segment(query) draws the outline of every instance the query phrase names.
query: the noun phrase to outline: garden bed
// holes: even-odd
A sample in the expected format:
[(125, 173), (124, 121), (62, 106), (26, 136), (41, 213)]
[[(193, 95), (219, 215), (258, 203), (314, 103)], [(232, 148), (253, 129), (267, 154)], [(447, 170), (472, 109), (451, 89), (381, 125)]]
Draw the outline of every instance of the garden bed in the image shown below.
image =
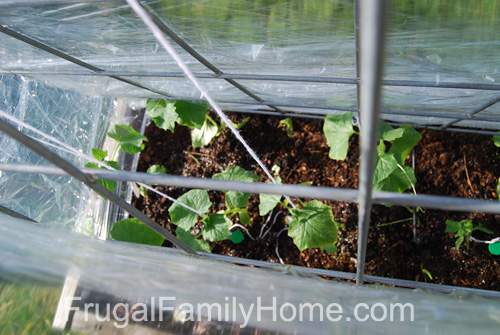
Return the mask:
[[(496, 290), (500, 290), (500, 256), (491, 256), (486, 245), (471, 243), (469, 248), (455, 249), (455, 238), (445, 232), (447, 219), (460, 220), (469, 218), (481, 223), (492, 231), (494, 236), (500, 236), (500, 216), (475, 213), (455, 213), (427, 209), (417, 212), (416, 236), (409, 209), (398, 207), (374, 206), (368, 244), (366, 270), (368, 274), (404, 279)], [(283, 183), (292, 184), (302, 183), (343, 188), (358, 188), (358, 137), (351, 137), (348, 157), (344, 162), (328, 158), (329, 148), (323, 134), (321, 120), (293, 119), (294, 131), (291, 138), (279, 124), (280, 118), (264, 116), (252, 116), (241, 130), (243, 136), (267, 166), (278, 165)], [(500, 170), (500, 150), (494, 146), (490, 136), (425, 130), (419, 130), (423, 137), (414, 152), (417, 193), (444, 195), (470, 198), (497, 199), (496, 188)], [(138, 170), (145, 171), (153, 164), (162, 164), (170, 174), (210, 178), (230, 166), (236, 165), (255, 172), (265, 181), (265, 175), (227, 128), (206, 147), (198, 149), (192, 148), (189, 128), (177, 125), (174, 133), (160, 129), (152, 123), (145, 129), (146, 146), (140, 156)], [(318, 249), (299, 250), (283, 230), (286, 226), (284, 214), (278, 215), (269, 233), (264, 238), (253, 240), (247, 237), (241, 244), (235, 244), (228, 240), (211, 244), (214, 253), (279, 263), (278, 253), (284, 263), (326, 269), (355, 272), (357, 240), (357, 205), (332, 201), (327, 203), (332, 207), (334, 218), (344, 226), (339, 232), (337, 254), (329, 254)], [(134, 198), (134, 205), (167, 229), (175, 231), (167, 213), (171, 202), (150, 192), (147, 197)], [(257, 195), (252, 195), (248, 209), (254, 224), (248, 227), (252, 237), (258, 237), (267, 216), (259, 216)], [(213, 205), (211, 213), (224, 208), (224, 193), (211, 191), (210, 196)], [(188, 189), (157, 186), (157, 189), (177, 198)], [(233, 120), (239, 122), (244, 118), (240, 115), (230, 115)], [(475, 237), (491, 238), (480, 232), (474, 232)], [(273, 212), (272, 220), (281, 209), (279, 204)], [(271, 227), (272, 219), (265, 228)]]

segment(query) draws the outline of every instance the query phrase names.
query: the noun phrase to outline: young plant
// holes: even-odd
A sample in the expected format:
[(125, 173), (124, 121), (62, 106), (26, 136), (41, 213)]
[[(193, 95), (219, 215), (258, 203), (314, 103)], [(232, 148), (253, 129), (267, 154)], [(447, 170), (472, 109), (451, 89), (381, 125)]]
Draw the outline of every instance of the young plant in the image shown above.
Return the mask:
[(455, 238), (455, 246), (458, 251), (464, 242), (467, 249), (469, 247), (469, 243), (471, 239), (473, 231), (481, 231), (488, 234), (492, 234), (491, 231), (480, 224), (476, 225), (470, 218), (465, 220), (458, 221), (450, 220), (446, 220), (446, 232), (452, 234)]
[(337, 249), (336, 245), (338, 232), (340, 224), (335, 221), (331, 207), (317, 200), (313, 200), (304, 203), (302, 208), (294, 208), (290, 209), (291, 219), (288, 224), (288, 235), (292, 238), (294, 243), (301, 251), (312, 248), (318, 248), (329, 253), (335, 253)]
[[(176, 203), (172, 204), (168, 210), (172, 223), (177, 226), (176, 231), (176, 236), (197, 251), (201, 251), (210, 252), (210, 247), (206, 241), (215, 242), (230, 239), (232, 234), (229, 229), (232, 224), (231, 220), (223, 213), (209, 213), (209, 210), (212, 205), (206, 190), (194, 189), (185, 193), (177, 199)], [(200, 234), (194, 236), (191, 232), (197, 223), (204, 223)], [(189, 207), (189, 209), (179, 204), (179, 202)], [(198, 212), (195, 213), (191, 210), (193, 209)]]
[(286, 132), (286, 133), (289, 138), (293, 138), (294, 129), (293, 124), (293, 122), (291, 118), (287, 118), (280, 120), (280, 121), (278, 125), (279, 128), (283, 128)]
[[(225, 194), (225, 204), (227, 208), (225, 214), (230, 217), (238, 215), (241, 223), (244, 225), (251, 225), (251, 219), (247, 208), (249, 199), (251, 194), (242, 192), (228, 191)], [(256, 182), (259, 178), (254, 172), (248, 171), (238, 166), (231, 166), (222, 172), (216, 174), (211, 178), (218, 180), (232, 181), (249, 182)]]
[(122, 151), (129, 154), (135, 154), (140, 152), (145, 148), (144, 142), (147, 140), (145, 136), (140, 133), (130, 126), (123, 124), (117, 124), (108, 132), (108, 136), (113, 139), (118, 143), (118, 148)]
[[(108, 152), (104, 150), (97, 148), (92, 148), (91, 152), (93, 157), (98, 161), (102, 162), (106, 165), (111, 167), (115, 169), (121, 169), (117, 161), (111, 160), (105, 160), (108, 156)], [(112, 180), (102, 179), (98, 179), (99, 184), (100, 184), (111, 192), (115, 192), (117, 184), (116, 181)], [(85, 168), (98, 169), (102, 169), (97, 163), (89, 162), (85, 164)]]
[[(374, 173), (374, 190), (398, 192), (403, 192), (410, 188), (415, 192), (414, 187), (416, 180), (413, 168), (404, 164), (412, 150), (421, 139), (421, 135), (413, 128), (409, 126), (403, 126), (398, 128), (394, 128), (382, 122), (379, 139), (377, 147), (376, 166)], [(327, 142), (330, 148), (329, 157), (336, 160), (345, 160), (349, 149), (349, 141), (352, 135), (360, 133), (352, 126), (352, 112), (340, 114), (328, 115), (325, 119), (323, 129)]]
[(180, 101), (182, 100), (169, 101), (162, 99), (148, 99), (146, 106), (146, 112), (151, 118), (154, 124), (159, 128), (173, 132), (175, 128), (176, 123), (187, 127), (191, 129), (191, 134), (192, 144), (194, 148), (199, 148), (208, 145), (214, 137), (220, 133), (220, 128), (216, 122), (208, 115), (208, 105), (203, 102)]

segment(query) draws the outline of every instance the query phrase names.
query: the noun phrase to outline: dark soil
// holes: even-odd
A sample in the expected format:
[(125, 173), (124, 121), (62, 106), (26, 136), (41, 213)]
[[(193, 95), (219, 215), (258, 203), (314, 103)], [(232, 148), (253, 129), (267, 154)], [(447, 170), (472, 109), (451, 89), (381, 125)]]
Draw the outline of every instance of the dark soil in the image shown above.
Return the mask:
[[(408, 208), (376, 206), (373, 208), (367, 256), (367, 273), (381, 276), (487, 289), (500, 290), (500, 257), (491, 255), (484, 244), (470, 244), (470, 248), (455, 249), (453, 237), (445, 233), (445, 220), (470, 218), (494, 231), (495, 236), (500, 236), (500, 216), (471, 213), (455, 213), (432, 210), (418, 211), (415, 237), (412, 221), (388, 224), (396, 220), (412, 218)], [(294, 138), (287, 137), (286, 132), (278, 127), (279, 117), (253, 116), (250, 121), (240, 132), (267, 166), (278, 165), (284, 183), (294, 184), (306, 182), (316, 185), (356, 189), (358, 182), (358, 145), (356, 135), (352, 138), (347, 161), (335, 161), (328, 158), (328, 148), (322, 133), (322, 122), (294, 119)], [(494, 146), (490, 137), (470, 134), (421, 130), (422, 140), (414, 151), (418, 193), (447, 195), (471, 198), (496, 199), (497, 180), (500, 175), (500, 150)], [(227, 129), (207, 147), (196, 150), (192, 149), (189, 130), (178, 125), (174, 134), (157, 128), (152, 124), (146, 128), (147, 145), (140, 158), (138, 171), (145, 171), (151, 164), (162, 164), (173, 174), (208, 178), (234, 164), (257, 172), (265, 180), (263, 173)], [(228, 241), (212, 244), (213, 252), (228, 255), (275, 262), (280, 262), (275, 250), (277, 243), (279, 254), (285, 263), (318, 268), (355, 272), (356, 266), (357, 222), (357, 205), (341, 202), (328, 202), (332, 207), (335, 218), (345, 226), (339, 234), (338, 254), (332, 255), (314, 249), (300, 252), (284, 231), (277, 239), (276, 234), (286, 227), (283, 214), (279, 214), (270, 232), (264, 239), (253, 241), (247, 237), (239, 246)], [(168, 219), (169, 200), (150, 195), (146, 198), (135, 199), (135, 205), (163, 226), (172, 229)], [(266, 218), (258, 216), (258, 196), (252, 196), (249, 209), (254, 223), (249, 229), (253, 236), (258, 236)], [(224, 208), (223, 193), (210, 191), (215, 210)], [(170, 195), (176, 197), (188, 190), (165, 187), (157, 187)], [(474, 233), (477, 238), (493, 238), (480, 233)], [(425, 275), (423, 269), (432, 274), (432, 279)], [(232, 115), (233, 120), (240, 120), (242, 116)]]

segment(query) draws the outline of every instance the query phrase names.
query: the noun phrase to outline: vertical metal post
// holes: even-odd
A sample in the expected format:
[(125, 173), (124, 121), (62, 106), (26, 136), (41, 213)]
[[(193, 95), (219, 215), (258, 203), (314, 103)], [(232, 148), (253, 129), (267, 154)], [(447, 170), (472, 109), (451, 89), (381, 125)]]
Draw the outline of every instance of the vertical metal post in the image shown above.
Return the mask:
[(382, 91), (381, 86), (383, 71), (384, 39), (386, 12), (388, 5), (386, 0), (360, 0), (359, 7), (360, 23), (360, 80), (359, 84), (360, 92), (360, 154), (360, 171), (358, 201), (358, 246), (356, 284), (362, 284), (363, 280), (371, 210), (372, 204), (372, 180), (375, 162), (376, 144), (378, 136), (378, 125), (382, 99), (381, 98)]
[(359, 14), (360, 0), (354, 0), (354, 27), (355, 49), (355, 63), (356, 69), (355, 67), (356, 89), (356, 101), (357, 105), (356, 105), (358, 113), (358, 124), (360, 124), (360, 96), (360, 85), (359, 80), (360, 64), (359, 43), (360, 45), (359, 36)]

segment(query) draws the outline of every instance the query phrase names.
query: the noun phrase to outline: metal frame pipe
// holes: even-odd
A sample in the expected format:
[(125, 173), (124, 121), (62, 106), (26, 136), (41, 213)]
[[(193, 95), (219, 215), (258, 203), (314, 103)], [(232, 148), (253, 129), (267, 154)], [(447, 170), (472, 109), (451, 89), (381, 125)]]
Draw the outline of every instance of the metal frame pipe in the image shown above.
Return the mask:
[[(146, 174), (148, 173), (116, 170), (97, 170), (83, 168), (83, 173), (96, 179), (100, 178), (128, 182), (137, 182), (150, 185), (160, 185), (187, 188), (196, 188), (221, 191), (238, 191), (259, 194), (269, 194), (286, 195), (294, 197), (336, 201), (357, 202), (359, 194), (357, 190), (319, 186), (310, 186), (287, 184), (275, 184), (258, 182), (252, 183), (216, 180), (207, 178), (188, 177), (164, 174), (160, 175)], [(494, 200), (472, 199), (446, 196), (404, 193), (380, 192), (373, 192), (373, 203), (384, 205), (390, 204), (399, 206), (422, 207), (448, 211), (473, 212), (500, 214), (500, 202)], [(7, 172), (42, 174), (49, 175), (68, 175), (65, 171), (57, 167), (37, 165), (11, 164), (0, 164), (0, 171)]]
[(143, 213), (131, 205), (115, 194), (111, 192), (101, 185), (96, 178), (91, 175), (84, 172), (46, 147), (36, 140), (24, 134), (15, 127), (12, 126), (4, 120), (0, 119), (0, 131), (22, 144), (43, 158), (55, 165), (62, 171), (80, 181), (97, 193), (115, 204), (130, 214), (144, 223), (149, 227), (158, 233), (163, 236), (177, 247), (185, 251), (191, 255), (196, 253), (186, 244), (178, 239), (169, 231), (159, 225)]
[(359, 108), (360, 126), (360, 159), (358, 205), (358, 235), (356, 283), (362, 284), (363, 280), (372, 202), (373, 171), (375, 166), (376, 144), (378, 136), (378, 128), (382, 97), (382, 89), (381, 84), (383, 73), (385, 27), (387, 0), (360, 0), (359, 6), (360, 24), (360, 71), (359, 98), (360, 104)]

